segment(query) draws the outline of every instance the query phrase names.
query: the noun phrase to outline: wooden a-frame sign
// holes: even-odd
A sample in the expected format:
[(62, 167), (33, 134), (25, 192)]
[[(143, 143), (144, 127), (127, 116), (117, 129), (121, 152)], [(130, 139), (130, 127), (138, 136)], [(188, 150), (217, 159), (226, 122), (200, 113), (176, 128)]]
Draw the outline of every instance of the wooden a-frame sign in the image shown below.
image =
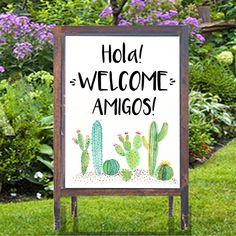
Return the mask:
[(188, 72), (188, 28), (184, 26), (120, 27), (81, 27), (56, 26), (54, 32), (55, 41), (54, 48), (54, 220), (56, 230), (60, 230), (60, 197), (65, 196), (71, 196), (72, 202), (72, 216), (77, 217), (77, 196), (92, 196), (96, 195), (119, 196), (169, 196), (169, 217), (173, 217), (173, 196), (181, 196), (181, 229), (188, 229)]

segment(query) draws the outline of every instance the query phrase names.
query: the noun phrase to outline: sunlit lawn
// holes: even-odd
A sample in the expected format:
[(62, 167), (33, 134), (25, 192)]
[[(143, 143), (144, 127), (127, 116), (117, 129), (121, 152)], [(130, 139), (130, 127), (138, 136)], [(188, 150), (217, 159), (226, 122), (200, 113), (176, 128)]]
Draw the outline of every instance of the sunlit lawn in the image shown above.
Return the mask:
[[(179, 208), (179, 198), (175, 197), (174, 212), (174, 217), (173, 221), (168, 223), (168, 218), (167, 197), (78, 197), (78, 220), (74, 221), (70, 216), (70, 198), (62, 198), (62, 230), (58, 233), (53, 230), (53, 200), (33, 201), (20, 203), (0, 204), (0, 235), (56, 235), (54, 234), (68, 235), (72, 234), (79, 235), (122, 235), (126, 235), (130, 234), (137, 235), (157, 235), (164, 234), (168, 235), (179, 234), (184, 234), (180, 229)], [(219, 151), (205, 164), (195, 169), (190, 171), (190, 230), (185, 234), (200, 235), (236, 235), (236, 140), (235, 140)]]

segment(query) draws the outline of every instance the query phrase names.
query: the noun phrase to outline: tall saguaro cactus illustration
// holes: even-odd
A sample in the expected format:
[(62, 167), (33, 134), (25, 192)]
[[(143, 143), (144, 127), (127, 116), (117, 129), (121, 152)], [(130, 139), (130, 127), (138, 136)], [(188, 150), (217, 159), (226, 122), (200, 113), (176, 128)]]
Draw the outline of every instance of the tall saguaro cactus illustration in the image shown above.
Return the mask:
[(75, 143), (79, 145), (80, 149), (82, 150), (81, 161), (81, 169), (83, 176), (86, 172), (88, 167), (89, 161), (89, 157), (88, 148), (90, 144), (90, 139), (88, 135), (86, 136), (85, 143), (84, 142), (84, 138), (80, 131), (81, 130), (77, 130), (77, 139), (73, 139)]
[(158, 151), (159, 142), (163, 140), (166, 136), (168, 131), (168, 124), (164, 122), (161, 129), (159, 133), (158, 130), (157, 125), (155, 121), (153, 121), (150, 126), (149, 131), (149, 143), (144, 136), (142, 137), (143, 143), (145, 147), (148, 151), (148, 159), (149, 171), (149, 175), (154, 176), (155, 171), (156, 167)]
[(138, 150), (139, 149), (141, 148), (142, 144), (142, 140), (139, 132), (136, 132), (136, 134), (133, 140), (133, 148), (131, 148), (131, 142), (129, 141), (129, 137), (128, 133), (125, 133), (125, 137), (124, 137), (121, 135), (119, 135), (119, 139), (122, 144), (123, 144), (123, 149), (122, 146), (115, 144), (115, 149), (118, 154), (122, 156), (126, 156), (127, 163), (131, 170), (134, 170), (138, 165), (140, 161), (140, 156)]
[(102, 167), (103, 161), (102, 162), (103, 157), (103, 153), (102, 128), (101, 124), (98, 120), (94, 122), (92, 128), (92, 149), (93, 163), (96, 176), (97, 175), (101, 175), (102, 171)]

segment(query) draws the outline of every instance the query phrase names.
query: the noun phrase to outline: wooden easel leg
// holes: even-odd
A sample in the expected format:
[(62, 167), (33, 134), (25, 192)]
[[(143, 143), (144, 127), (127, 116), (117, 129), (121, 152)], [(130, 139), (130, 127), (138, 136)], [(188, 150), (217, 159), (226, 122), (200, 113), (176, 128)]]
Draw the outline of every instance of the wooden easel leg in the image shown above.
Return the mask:
[(168, 198), (169, 202), (169, 209), (168, 214), (169, 218), (173, 217), (173, 196), (169, 196)]
[(186, 186), (182, 188), (181, 197), (181, 229), (183, 230), (187, 230), (188, 228), (188, 185), (186, 185)]
[(77, 216), (77, 197), (73, 197), (72, 195), (71, 200), (71, 213), (72, 217), (76, 218)]
[(55, 230), (59, 230), (61, 229), (60, 214), (60, 199), (54, 199), (54, 228)]

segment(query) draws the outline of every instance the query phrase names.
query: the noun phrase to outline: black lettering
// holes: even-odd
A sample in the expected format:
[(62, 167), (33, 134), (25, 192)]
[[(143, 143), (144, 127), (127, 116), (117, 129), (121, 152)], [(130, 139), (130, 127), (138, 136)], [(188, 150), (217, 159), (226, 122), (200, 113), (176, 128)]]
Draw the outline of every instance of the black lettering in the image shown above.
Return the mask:
[(103, 90), (102, 85), (102, 80), (101, 76), (109, 74), (108, 73), (108, 71), (98, 71), (98, 89), (101, 91), (106, 91), (109, 90), (104, 88)]
[[(139, 71), (135, 71), (131, 74), (129, 82), (130, 89), (133, 91), (136, 91), (137, 90), (139, 86), (141, 81), (141, 77)], [(133, 81), (136, 74), (138, 75), (138, 84), (135, 88), (133, 85)]]
[(165, 71), (158, 71), (158, 90), (161, 91), (167, 91), (167, 89), (165, 89), (161, 88), (161, 76), (167, 76), (165, 75), (169, 72)]
[(109, 63), (113, 62), (112, 61), (111, 49), (111, 45), (109, 45), (109, 50), (107, 51), (105, 51), (105, 47), (106, 46), (102, 45), (102, 60), (104, 64), (105, 62), (105, 52), (107, 54), (108, 52), (109, 59)]
[[(139, 98), (138, 98), (134, 100), (132, 107), (132, 112), (134, 115), (138, 115), (140, 112), (142, 108), (142, 100)], [(135, 110), (136, 104), (138, 102), (140, 102), (140, 106), (138, 112)]]
[(95, 109), (98, 108), (99, 110), (100, 115), (103, 115), (103, 112), (101, 104), (100, 99), (98, 98), (93, 109), (92, 114), (94, 114)]
[(104, 102), (104, 108), (105, 106), (104, 111), (104, 115), (106, 115), (107, 111), (107, 107), (110, 106), (108, 107), (113, 107), (114, 105), (114, 114), (117, 115), (117, 99), (115, 99), (111, 104), (106, 98)]
[(124, 74), (128, 75), (128, 72), (126, 71), (122, 71), (119, 76), (119, 89), (122, 91), (126, 90), (127, 86), (127, 84), (125, 84), (124, 88), (123, 85), (123, 76)]
[(80, 72), (78, 72), (79, 81), (80, 81), (81, 88), (85, 88), (85, 87), (87, 83), (89, 88), (92, 92), (94, 84), (96, 78), (97, 72), (96, 70), (94, 73), (93, 79), (91, 85), (88, 77), (84, 80), (86, 81), (83, 81), (82, 76)]
[(145, 111), (145, 107), (143, 110), (143, 112), (145, 115), (149, 115), (151, 112), (152, 111), (150, 103), (151, 103), (150, 99), (146, 98), (143, 100), (143, 103), (148, 110), (149, 111)]
[(144, 85), (145, 77), (148, 81), (152, 81), (153, 79), (153, 90), (156, 91), (157, 85), (156, 76), (156, 72), (155, 70), (149, 78), (144, 71), (143, 73), (142, 71), (142, 83), (141, 88), (142, 92), (144, 89)]

